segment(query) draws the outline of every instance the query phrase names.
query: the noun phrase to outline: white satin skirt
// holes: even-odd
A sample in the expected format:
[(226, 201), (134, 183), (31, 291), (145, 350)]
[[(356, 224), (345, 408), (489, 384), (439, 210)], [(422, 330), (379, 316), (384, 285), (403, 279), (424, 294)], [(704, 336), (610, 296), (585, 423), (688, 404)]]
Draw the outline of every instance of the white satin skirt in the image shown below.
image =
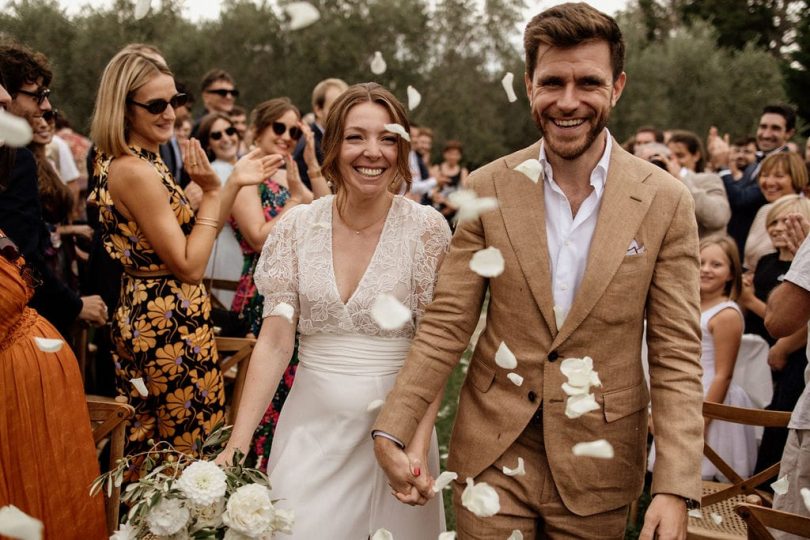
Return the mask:
[[(370, 336), (317, 334), (300, 337), (299, 362), (294, 383), (282, 410), (274, 436), (268, 466), (273, 499), (281, 499), (275, 506), (295, 511), (295, 521), (292, 536), (283, 536), (297, 540), (328, 538), (339, 540), (365, 540), (380, 528), (388, 529), (396, 540), (417, 540), (434, 539), (446, 528), (441, 496), (437, 495), (423, 507), (412, 507), (401, 503), (392, 495), (385, 476), (376, 462), (370, 432), (380, 408), (369, 411), (369, 405), (376, 400), (384, 400), (392, 387), (410, 346), (410, 340), (403, 338), (383, 338)], [(434, 430), (428, 459), (430, 471), (434, 477), (440, 473), (437, 441)]]

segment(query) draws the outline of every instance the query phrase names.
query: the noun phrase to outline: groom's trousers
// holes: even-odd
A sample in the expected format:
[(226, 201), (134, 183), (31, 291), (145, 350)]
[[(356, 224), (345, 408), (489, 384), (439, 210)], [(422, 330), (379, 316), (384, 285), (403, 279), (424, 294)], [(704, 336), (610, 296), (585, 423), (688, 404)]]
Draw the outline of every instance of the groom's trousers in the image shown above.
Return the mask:
[[(515, 530), (520, 530), (525, 540), (545, 538), (552, 539), (623, 539), (629, 506), (585, 517), (574, 514), (565, 507), (552, 477), (547, 458), (543, 441), (542, 407), (518, 439), (494, 463), (475, 478), (475, 482), (486, 482), (498, 492), (500, 500), (500, 511), (492, 517), (479, 518), (461, 505), (461, 494), (465, 486), (464, 482), (454, 482), (454, 507), (456, 512), (458, 540), (505, 540)], [(503, 471), (503, 466), (514, 470), (518, 465), (518, 456), (524, 459), (525, 476), (507, 476)]]

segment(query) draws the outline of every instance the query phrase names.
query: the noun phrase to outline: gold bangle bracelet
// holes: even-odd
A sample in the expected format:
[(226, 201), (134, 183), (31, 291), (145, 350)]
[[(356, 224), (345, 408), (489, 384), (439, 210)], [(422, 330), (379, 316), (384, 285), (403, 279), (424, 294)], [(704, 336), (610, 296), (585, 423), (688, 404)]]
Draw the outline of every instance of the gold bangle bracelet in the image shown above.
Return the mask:
[(205, 226), (210, 227), (216, 229), (218, 229), (218, 226), (211, 223), (197, 221), (195, 225)]
[(219, 222), (216, 220), (209, 218), (197, 218), (196, 220), (196, 224), (204, 225), (209, 226), (216, 228), (219, 228)]

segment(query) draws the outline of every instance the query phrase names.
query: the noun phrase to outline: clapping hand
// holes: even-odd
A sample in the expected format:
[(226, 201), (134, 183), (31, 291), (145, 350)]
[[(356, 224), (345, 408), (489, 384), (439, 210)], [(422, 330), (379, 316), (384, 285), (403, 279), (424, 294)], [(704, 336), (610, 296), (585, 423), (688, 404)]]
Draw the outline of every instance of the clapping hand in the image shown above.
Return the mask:
[(315, 143), (314, 134), (311, 128), (306, 123), (300, 122), (298, 125), (301, 130), (305, 141), (305, 145), (303, 153), (303, 157), (308, 169), (318, 169), (320, 165), (317, 159), (315, 148)]
[(248, 185), (257, 185), (267, 178), (275, 174), (280, 168), (284, 160), (280, 154), (273, 154), (265, 155), (261, 149), (256, 148), (242, 157), (236, 164), (233, 171), (230, 176), (228, 182), (233, 182), (240, 187)]
[(189, 175), (192, 181), (198, 185), (203, 192), (221, 188), (221, 184), (218, 176), (211, 166), (207, 157), (198, 140), (194, 138), (190, 138), (189, 140), (181, 142), (181, 152), (183, 156), (183, 165), (184, 169)]
[(715, 126), (712, 126), (709, 131), (707, 142), (707, 148), (709, 156), (709, 161), (714, 170), (718, 170), (729, 167), (730, 148), (729, 141), (729, 136), (727, 133), (722, 139), (719, 135), (718, 130)]
[(786, 229), (784, 235), (787, 244), (787, 248), (794, 256), (810, 232), (810, 222), (804, 215), (797, 213), (791, 213), (786, 216)]

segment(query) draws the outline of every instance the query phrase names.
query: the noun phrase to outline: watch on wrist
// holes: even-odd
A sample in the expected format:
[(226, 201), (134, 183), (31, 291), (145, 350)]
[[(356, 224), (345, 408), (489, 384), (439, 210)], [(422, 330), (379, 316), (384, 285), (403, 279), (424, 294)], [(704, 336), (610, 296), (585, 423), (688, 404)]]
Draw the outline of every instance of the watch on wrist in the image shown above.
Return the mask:
[(689, 498), (683, 497), (685, 498), (683, 498), (686, 504), (687, 511), (696, 510), (700, 509), (701, 505), (699, 501)]

